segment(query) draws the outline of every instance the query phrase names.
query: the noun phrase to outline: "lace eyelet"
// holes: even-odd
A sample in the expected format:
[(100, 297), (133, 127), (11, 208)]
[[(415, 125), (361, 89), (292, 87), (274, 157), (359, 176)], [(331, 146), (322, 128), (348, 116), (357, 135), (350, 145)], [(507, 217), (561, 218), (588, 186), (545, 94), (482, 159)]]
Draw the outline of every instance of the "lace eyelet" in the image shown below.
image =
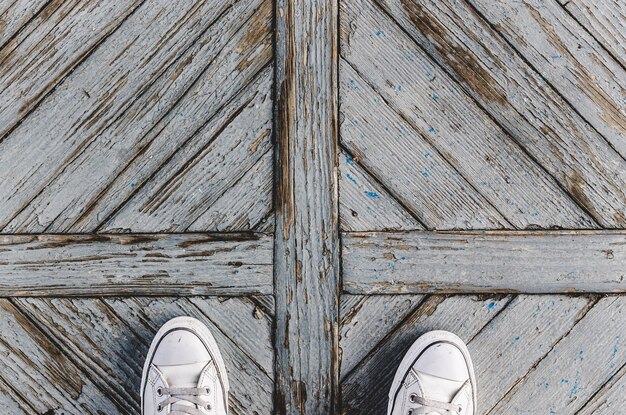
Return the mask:
[(162, 395), (162, 388), (159, 387), (159, 389), (158, 387), (156, 391), (157, 395), (157, 396), (161, 397)]
[(207, 394), (211, 393), (210, 392), (210, 388), (206, 387), (208, 388), (205, 388), (206, 395)]
[(409, 396), (409, 400), (411, 403), (415, 403), (416, 401), (417, 396), (416, 394), (412, 394)]
[(413, 415), (413, 409), (409, 409), (409, 412), (408, 410), (407, 415)]
[(211, 406), (212, 405), (208, 404), (204, 407), (208, 410), (211, 410)]
[(161, 412), (163, 408), (161, 404), (160, 403), (157, 407), (157, 412)]

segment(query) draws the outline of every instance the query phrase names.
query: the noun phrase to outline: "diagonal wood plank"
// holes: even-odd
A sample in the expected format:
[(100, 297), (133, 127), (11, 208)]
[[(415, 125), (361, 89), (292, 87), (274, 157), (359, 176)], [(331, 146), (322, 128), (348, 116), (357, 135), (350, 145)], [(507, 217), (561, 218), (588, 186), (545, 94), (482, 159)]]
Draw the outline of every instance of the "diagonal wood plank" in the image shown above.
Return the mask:
[[(271, 3), (254, 0), (238, 2), (218, 16), (206, 15), (207, 27), (195, 28), (194, 38), (199, 38), (176, 59), (169, 55), (162, 57), (163, 74), (158, 73), (154, 81), (138, 78), (121, 89), (118, 94), (140, 93), (139, 99), (128, 103), (128, 108), (106, 108), (107, 116), (93, 121), (100, 126), (97, 131), (85, 130), (80, 135), (84, 140), (74, 156), (64, 160), (65, 166), (60, 171), (55, 163), (55, 155), (46, 154), (45, 165), (54, 168), (51, 179), (44, 179), (43, 175), (47, 170), (39, 167), (36, 177), (30, 176), (24, 184), (32, 183), (38, 185), (43, 180), (53, 180), (29, 202), (5, 228), (5, 232), (91, 232), (133, 194), (140, 190), (146, 180), (175, 154), (194, 153), (209, 137), (196, 133), (207, 124), (211, 127), (228, 116), (220, 113), (221, 108), (268, 63), (271, 55), (270, 32)], [(118, 65), (135, 64), (142, 56), (136, 43), (131, 43), (129, 48), (114, 62)], [(68, 93), (82, 85), (80, 77), (71, 77)], [(103, 48), (111, 54), (118, 48), (115, 42), (106, 42)], [(67, 95), (57, 94), (52, 101), (64, 99)], [(18, 196), (26, 198), (28, 191), (19, 191)], [(43, 141), (49, 146), (53, 145), (53, 138)], [(13, 198), (9, 195), (6, 207), (10, 207)], [(37, 157), (33, 157), (27, 163), (37, 163)], [(90, 67), (82, 66), (87, 77)], [(51, 115), (42, 109), (42, 118)], [(56, 152), (58, 157), (68, 156)], [(9, 185), (9, 178), (2, 178)], [(7, 141), (15, 141), (12, 135)], [(165, 228), (175, 225), (169, 222)], [(116, 119), (116, 111), (121, 111)]]
[(104, 235), (42, 235), (0, 236), (0, 296), (102, 295), (215, 294), (270, 294), (272, 290), (272, 237), (264, 234), (196, 234)]
[[(18, 31), (23, 30), (25, 25), (42, 10), (49, 1), (45, 0), (2, 0), (0, 3), (0, 65), (7, 53), (5, 47), (10, 40), (15, 37)], [(15, 41), (12, 46), (14, 47), (20, 41)]]
[[(0, 299), (0, 353), (3, 357), (0, 361), (0, 377), (4, 383), (10, 384), (14, 395), (19, 395), (12, 405), (19, 405), (21, 410), (16, 413), (31, 413), (33, 407), (37, 413), (43, 414), (58, 409), (69, 414), (80, 414), (117, 413), (118, 408), (108, 395), (99, 392), (92, 379), (63, 354), (57, 345), (43, 333), (7, 299)], [(20, 400), (28, 402), (28, 406), (24, 407)], [(14, 400), (7, 395), (3, 400)]]
[(415, 308), (424, 300), (425, 296), (417, 295), (393, 296), (373, 296), (343, 295), (341, 299), (340, 344), (342, 352), (341, 359), (341, 369), (340, 378), (343, 379), (345, 374), (349, 373), (360, 363), (389, 332), (410, 314), (414, 312)]
[(347, 231), (382, 230), (405, 230), (424, 229), (420, 221), (409, 213), (380, 183), (373, 179), (360, 165), (360, 159), (356, 159), (342, 151), (339, 156), (338, 185), (342, 196), (339, 201), (340, 215), (340, 225), (342, 230)]
[[(342, 64), (340, 73), (341, 109), (343, 120), (341, 127), (342, 145), (355, 155), (362, 164), (389, 189), (408, 211), (418, 218), (429, 228), (463, 228), (467, 227), (496, 228), (508, 226), (507, 220), (453, 168), (435, 146), (431, 145), (412, 125), (394, 111), (358, 73), (348, 64)], [(340, 202), (359, 206), (359, 200), (350, 200), (352, 187), (349, 182), (340, 188), (341, 195)], [(380, 230), (374, 223), (364, 230)]]
[(463, 86), (464, 90), (538, 162), (545, 168), (574, 199), (604, 227), (623, 227), (626, 223), (626, 194), (623, 187), (626, 182), (626, 161), (559, 95), (551, 87), (498, 33), (465, 2), (420, 0), (379, 0), (380, 4), (422, 48), (458, 82)]
[(431, 296), (428, 300), (415, 309), (412, 314), (393, 330), (353, 371), (345, 376), (342, 383), (343, 414), (376, 414), (385, 413), (389, 389), (396, 369), (405, 353), (413, 342), (424, 332), (435, 329), (448, 330), (454, 332), (467, 342), (471, 339), (504, 307), (509, 303), (511, 297), (497, 298), (482, 298), (467, 296), (456, 296), (448, 298), (440, 296)]
[(593, 1), (585, 0), (557, 0), (562, 4), (565, 9), (571, 13), (584, 29), (589, 31), (595, 39), (606, 49), (611, 53), (612, 57), (618, 61), (622, 67), (626, 67), (626, 49), (624, 45), (626, 41), (626, 12), (622, 3), (618, 0), (597, 0)]
[(267, 151), (255, 165), (243, 175), (237, 183), (224, 192), (222, 196), (203, 213), (188, 227), (185, 231), (197, 232), (208, 229), (220, 232), (227, 231), (236, 231), (242, 229), (250, 229), (261, 232), (265, 232), (264, 224), (273, 223), (273, 212), (272, 208), (274, 155), (272, 151)]
[[(195, 317), (206, 323), (214, 335), (224, 357), (231, 385), (229, 404), (234, 414), (248, 415), (252, 413), (265, 414), (272, 413), (273, 372), (266, 373), (258, 363), (250, 358), (239, 345), (224, 333), (235, 329), (225, 330), (223, 326), (227, 327), (232, 325), (229, 314), (221, 314), (219, 320), (208, 319), (198, 308), (191, 303), (183, 299), (167, 298), (139, 298), (135, 299), (117, 299), (105, 300), (118, 316), (123, 316), (128, 325), (145, 343), (149, 343), (159, 327), (172, 317), (183, 315), (187, 315)], [(239, 338), (244, 337), (257, 340), (259, 346), (268, 347), (271, 343), (271, 332), (267, 330), (260, 330), (256, 332), (243, 332), (238, 334)], [(218, 310), (212, 310), (215, 317)]]
[[(132, 197), (113, 217), (103, 224), (101, 231), (109, 231), (113, 229), (129, 229), (133, 232), (164, 231), (176, 232), (188, 229), (190, 225), (215, 203), (271, 150), (272, 143), (270, 137), (272, 120), (271, 79), (271, 68), (266, 68), (261, 75), (261, 78), (253, 93), (237, 106), (231, 106), (233, 112), (220, 117), (219, 122), (212, 122), (196, 134), (200, 136), (196, 141), (205, 144), (197, 148), (180, 150), (147, 183), (134, 193)], [(237, 211), (238, 207), (233, 207), (233, 213)]]
[(626, 297), (611, 297), (602, 298), (569, 333), (566, 337), (556, 344), (549, 354), (497, 404), (490, 414), (507, 414), (519, 412), (538, 413), (576, 413), (591, 396), (610, 379), (626, 361), (626, 341), (623, 335), (626, 321), (623, 317), (626, 308)]
[(535, 296), (521, 295), (514, 298), (511, 303), (488, 324), (468, 345), (476, 371), (478, 382), (478, 405), (481, 413), (488, 413), (501, 398), (544, 358), (561, 338), (567, 335), (568, 331), (580, 320), (594, 303), (583, 297), (551, 296)]
[(524, 58), (536, 70), (599, 132), (603, 135), (622, 156), (626, 158), (626, 104), (623, 100), (626, 95), (626, 70), (570, 15), (555, 1), (527, 0), (521, 3), (512, 3), (506, 0), (468, 0), (506, 39)]
[(624, 292), (626, 287), (624, 265), (626, 261), (626, 233), (622, 231), (468, 231), (464, 232), (356, 233), (343, 233), (342, 238), (343, 278), (344, 290), (354, 294), (387, 293), (391, 294), (437, 292), (523, 292), (527, 293)]
[(594, 227), (594, 221), (558, 185), (555, 181), (510, 139), (503, 130), (468, 97), (455, 82), (416, 45), (386, 15), (367, 0), (342, 1), (342, 22), (341, 26), (342, 56), (381, 96), (390, 105), (436, 147), (465, 179), (470, 183), (516, 228), (561, 226), (571, 228)]

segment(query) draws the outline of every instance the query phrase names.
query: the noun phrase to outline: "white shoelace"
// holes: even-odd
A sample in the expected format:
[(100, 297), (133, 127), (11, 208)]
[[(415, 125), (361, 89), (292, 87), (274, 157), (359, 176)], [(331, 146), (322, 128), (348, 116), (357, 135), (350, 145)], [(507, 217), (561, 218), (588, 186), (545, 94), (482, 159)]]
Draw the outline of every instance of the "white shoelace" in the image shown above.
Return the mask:
[(460, 405), (423, 398), (416, 395), (411, 395), (410, 402), (421, 406), (409, 409), (407, 415), (430, 415), (434, 414), (443, 415), (453, 414), (457, 415), (461, 413), (462, 409)]
[[(196, 406), (210, 410), (211, 408), (210, 403), (206, 400), (204, 400), (200, 397), (208, 395), (210, 391), (209, 388), (161, 388), (159, 391), (162, 396), (166, 396), (168, 398), (158, 404), (157, 411), (159, 412), (171, 405), (171, 410), (165, 414), (170, 415), (206, 415), (202, 410), (196, 408)], [(181, 403), (189, 403), (195, 406), (184, 406), (179, 404)]]

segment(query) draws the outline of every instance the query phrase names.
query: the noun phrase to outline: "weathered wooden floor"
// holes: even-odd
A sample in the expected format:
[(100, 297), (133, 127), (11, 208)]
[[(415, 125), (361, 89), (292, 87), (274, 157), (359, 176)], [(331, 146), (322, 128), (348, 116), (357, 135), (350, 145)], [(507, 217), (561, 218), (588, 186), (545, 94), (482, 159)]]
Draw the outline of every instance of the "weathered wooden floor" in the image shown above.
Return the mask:
[(138, 414), (141, 367), (151, 339), (163, 322), (177, 315), (192, 315), (208, 323), (222, 349), (231, 381), (232, 414), (385, 414), (389, 384), (404, 352), (420, 334), (433, 329), (451, 330), (468, 342), (478, 374), (480, 414), (623, 414), (626, 372), (626, 5), (622, 0), (154, 0), (0, 0), (0, 414)]

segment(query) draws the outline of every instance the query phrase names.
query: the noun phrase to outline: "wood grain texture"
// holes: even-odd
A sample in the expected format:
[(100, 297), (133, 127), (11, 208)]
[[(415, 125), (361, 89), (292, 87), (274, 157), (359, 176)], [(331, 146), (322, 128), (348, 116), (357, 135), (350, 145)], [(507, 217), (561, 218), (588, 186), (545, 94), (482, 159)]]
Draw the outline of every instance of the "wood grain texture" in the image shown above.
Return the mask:
[[(626, 339), (624, 335), (625, 325), (626, 297), (610, 296), (602, 299), (570, 330), (568, 334), (551, 349), (550, 353), (525, 376), (495, 407), (489, 414), (507, 414), (525, 411), (532, 413), (576, 413), (595, 393), (603, 385), (611, 381), (626, 360)], [(599, 413), (615, 413), (607, 410)]]
[(626, 67), (626, 48), (624, 47), (626, 40), (626, 11), (623, 3), (619, 0), (559, 0), (566, 10), (570, 12), (585, 30), (589, 31), (596, 40), (620, 63), (622, 67)]
[(542, 76), (623, 156), (626, 156), (626, 103), (623, 99), (626, 94), (626, 69), (617, 62), (557, 1), (527, 0), (521, 3), (513, 3), (507, 0), (468, 0)]
[(20, 33), (13, 37), (0, 52), (2, 63), (0, 67), (0, 84), (5, 86), (2, 90), (0, 105), (0, 141), (24, 119), (44, 98), (50, 92), (61, 83), (66, 76), (79, 65), (127, 18), (134, 13), (142, 2), (141, 0), (127, 0), (111, 2), (69, 0), (48, 2)]
[(341, 2), (341, 55), (381, 97), (389, 105), (429, 141), (446, 159), (509, 223), (508, 227), (518, 228), (535, 227), (549, 228), (553, 226), (576, 228), (593, 226), (593, 220), (558, 185), (555, 180), (531, 159), (441, 68), (379, 9), (368, 0), (351, 0)]
[(336, 162), (337, 158), (337, 0), (308, 1), (302, 0), (276, 0), (276, 94), (275, 127), (277, 143), (276, 217), (274, 258), (275, 268), (276, 330), (275, 336), (276, 358), (276, 414), (316, 414), (336, 412), (339, 398), (338, 362), (339, 264), (339, 241)]
[[(389, 389), (396, 370), (405, 353), (416, 339), (425, 332), (436, 329), (452, 331), (467, 342), (474, 338), (497, 313), (511, 301), (511, 297), (482, 298), (473, 296), (455, 296), (448, 298), (441, 296), (431, 296), (416, 308), (398, 325), (390, 329), (387, 336), (349, 373), (342, 376), (342, 414), (378, 414), (385, 413), (387, 406)], [(343, 354), (350, 353), (347, 348)], [(364, 335), (369, 335), (363, 330)]]
[[(0, 188), (8, 187), (0, 213), (0, 225), (7, 223), (4, 232), (93, 232), (123, 204), (142, 189), (159, 168), (165, 166), (177, 173), (193, 154), (200, 154), (221, 127), (225, 128), (253, 94), (259, 94), (256, 105), (271, 92), (271, 70), (267, 69), (245, 93), (237, 94), (268, 64), (271, 57), (271, 2), (254, 0), (222, 4), (217, 8), (209, 2), (196, 3), (186, 13), (182, 3), (173, 11), (166, 4), (156, 7), (138, 21), (138, 13), (132, 16), (82, 65), (22, 125), (0, 145), (3, 149), (0, 166), (15, 173), (0, 179)], [(159, 225), (157, 229), (178, 230), (197, 216), (184, 216)], [(38, 142), (27, 156), (14, 153), (36, 137)], [(100, 74), (96, 82), (92, 78), (103, 60), (112, 62), (107, 70)], [(267, 148), (265, 139), (251, 155), (251, 161)], [(261, 119), (269, 119), (263, 111), (272, 107), (267, 103), (256, 111)], [(159, 25), (155, 25), (150, 13), (162, 14)], [(128, 32), (133, 26), (142, 33), (131, 37)], [(63, 120), (49, 129), (50, 118)], [(159, 40), (168, 29), (174, 32), (163, 41)], [(43, 139), (32, 132), (43, 127)], [(84, 85), (90, 85), (90, 92), (83, 94)], [(226, 106), (237, 95), (239, 102)], [(107, 82), (117, 82), (115, 89)], [(144, 192), (156, 186), (152, 183)]]
[[(341, 112), (341, 143), (349, 150), (356, 162), (363, 165), (370, 175), (378, 179), (404, 208), (406, 212), (419, 219), (425, 227), (447, 229), (472, 227), (483, 228), (498, 228), (507, 226), (508, 222), (494, 207), (455, 170), (435, 146), (431, 145), (414, 127), (388, 105), (351, 65), (343, 63), (340, 68)], [(362, 193), (355, 201), (355, 182), (343, 180), (343, 174), (340, 183), (340, 203), (353, 205), (356, 212), (365, 210), (369, 206), (362, 201)], [(354, 230), (382, 230), (393, 223), (393, 216), (389, 218), (384, 216), (375, 221), (361, 225), (362, 229)], [(388, 225), (382, 221), (390, 221)]]
[[(8, 407), (17, 409), (7, 414), (38, 413), (91, 414), (136, 414), (140, 412), (139, 389), (143, 362), (153, 336), (163, 322), (176, 316), (191, 315), (203, 321), (213, 333), (224, 356), (231, 383), (230, 405), (232, 413), (246, 415), (251, 413), (270, 414), (272, 409), (272, 386), (271, 321), (255, 312), (256, 306), (251, 298), (229, 298), (193, 297), (184, 299), (162, 298), (120, 299), (58, 299), (22, 298), (13, 300), (11, 310), (24, 318), (15, 320), (17, 329), (7, 332), (6, 343), (20, 345), (25, 351), (34, 353), (31, 361), (25, 362), (24, 371), (31, 371), (34, 378), (23, 378), (23, 382), (41, 386), (47, 391), (58, 391), (58, 400), (50, 399), (44, 394), (28, 393), (28, 389), (14, 391), (0, 399)], [(55, 360), (68, 366), (67, 376), (75, 376), (75, 382), (83, 381), (85, 393), (77, 394), (64, 383), (54, 384), (61, 379), (48, 373), (37, 359), (50, 360), (49, 367)], [(3, 366), (0, 371), (0, 389), (5, 379), (10, 379), (12, 372)], [(50, 346), (39, 351), (37, 345), (43, 341)], [(12, 321), (3, 307), (3, 321)], [(112, 402), (104, 406), (100, 403), (106, 399)], [(81, 396), (89, 391), (88, 398)]]
[(518, 53), (466, 2), (419, 0), (381, 0), (378, 2), (411, 37), (419, 45), (462, 86), (465, 92), (470, 96), (538, 163), (557, 180), (560, 186), (603, 227), (620, 228), (626, 226), (626, 162), (593, 127), (584, 120)]
[(624, 292), (626, 288), (624, 280), (626, 259), (626, 233), (622, 231), (577, 231), (493, 232), (469, 231), (463, 232), (359, 233), (347, 233), (342, 235), (343, 281), (345, 291), (356, 294), (375, 293), (479, 292), (566, 293), (571, 292)]
[[(0, 3), (0, 51), (4, 49), (8, 42), (21, 30), (28, 30), (24, 28), (31, 19), (37, 15), (48, 2), (47, 0), (2, 0)], [(0, 52), (0, 57), (6, 56), (6, 52)]]
[(120, 235), (66, 235), (0, 236), (0, 296), (107, 295), (156, 295), (163, 293), (182, 295), (197, 294), (272, 294), (272, 237), (263, 234), (178, 234)]
[(339, 191), (342, 196), (339, 200), (340, 214), (340, 226), (343, 231), (399, 230), (423, 230), (424, 226), (385, 189), (382, 184), (373, 179), (360, 165), (361, 161), (341, 151), (339, 156), (338, 183)]

